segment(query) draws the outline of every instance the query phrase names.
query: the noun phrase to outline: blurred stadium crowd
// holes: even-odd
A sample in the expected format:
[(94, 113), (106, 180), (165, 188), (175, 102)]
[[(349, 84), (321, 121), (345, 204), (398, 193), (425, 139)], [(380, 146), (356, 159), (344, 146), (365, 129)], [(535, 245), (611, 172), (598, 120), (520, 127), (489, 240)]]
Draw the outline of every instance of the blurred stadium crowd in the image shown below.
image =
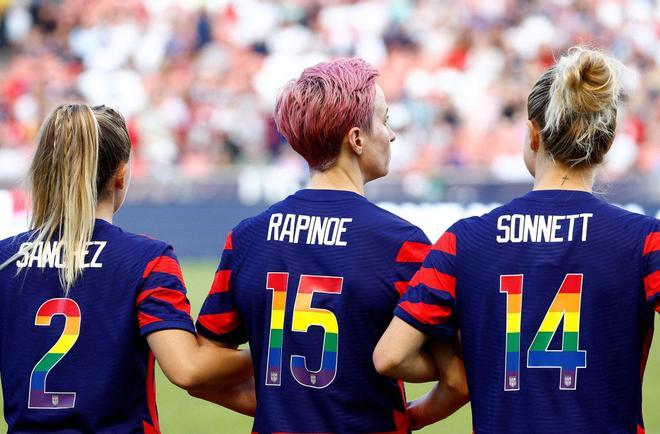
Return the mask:
[(620, 115), (619, 133), (608, 163), (610, 177), (660, 175), (660, 2), (652, 0), (467, 0), (279, 1), (231, 0), (185, 1), (159, 0), (0, 0), (2, 15), (0, 31), (0, 181), (17, 180), (25, 173), (42, 118), (58, 103), (81, 100), (118, 107), (128, 119), (134, 146), (134, 176), (149, 178), (169, 177), (202, 178), (228, 167), (274, 163), (276, 167), (301, 169), (302, 159), (295, 158), (276, 131), (271, 115), (277, 90), (305, 67), (334, 56), (361, 56), (381, 70), (380, 82), (390, 102), (391, 124), (399, 136), (393, 148), (392, 169), (394, 173), (433, 176), (443, 167), (473, 168), (491, 173), (496, 179), (517, 180), (525, 178), (519, 154), (525, 136), (526, 98), (531, 86), (561, 51), (580, 42), (607, 50), (638, 72), (625, 79), (632, 97)]

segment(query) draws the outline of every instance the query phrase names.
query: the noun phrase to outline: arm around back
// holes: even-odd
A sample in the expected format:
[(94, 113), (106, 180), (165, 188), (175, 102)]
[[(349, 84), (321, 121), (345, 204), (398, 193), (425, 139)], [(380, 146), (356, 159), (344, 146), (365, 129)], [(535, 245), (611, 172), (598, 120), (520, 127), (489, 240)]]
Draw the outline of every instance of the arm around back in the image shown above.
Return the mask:
[(252, 364), (249, 350), (240, 350), (207, 343), (204, 338), (199, 338), (200, 342), (192, 333), (182, 330), (168, 329), (152, 333), (147, 336), (147, 340), (150, 347), (163, 371), (170, 381), (178, 386), (187, 390), (219, 390), (235, 386), (249, 379), (252, 375)]
[(226, 389), (213, 391), (189, 391), (190, 395), (222, 406), (229, 409), (245, 415), (254, 417), (256, 413), (256, 394), (254, 381), (254, 377), (250, 377), (249, 379), (240, 384)]
[(448, 342), (432, 342), (429, 349), (435, 362), (440, 377), (438, 382), (429, 393), (410, 404), (408, 409), (412, 429), (418, 429), (441, 420), (454, 413), (469, 401), (469, 395), (464, 366), (458, 342), (453, 344)]
[(196, 337), (194, 324), (190, 315), (190, 305), (186, 296), (186, 289), (181, 268), (171, 246), (160, 247), (160, 243), (156, 245), (162, 250), (146, 264), (138, 290), (136, 303), (140, 333), (145, 337), (151, 349), (168, 379), (178, 386), (187, 389), (215, 389), (234, 386), (252, 376), (252, 367), (249, 352), (241, 351), (231, 348), (223, 348), (217, 345), (206, 345)]
[(439, 377), (433, 361), (429, 354), (422, 348), (427, 338), (424, 334), (396, 316), (392, 321), (376, 346), (373, 356), (374, 365), (379, 374), (411, 382), (433, 381)]
[[(235, 347), (199, 336), (198, 340), (202, 348), (214, 349), (240, 352), (241, 356), (236, 358), (228, 352), (218, 363), (218, 368), (225, 363), (230, 365), (222, 368), (221, 372), (212, 374), (211, 380), (188, 389), (190, 395), (222, 406), (245, 415), (252, 416), (256, 415), (256, 395), (250, 350), (236, 350)], [(213, 377), (224, 378), (224, 385), (211, 381)]]

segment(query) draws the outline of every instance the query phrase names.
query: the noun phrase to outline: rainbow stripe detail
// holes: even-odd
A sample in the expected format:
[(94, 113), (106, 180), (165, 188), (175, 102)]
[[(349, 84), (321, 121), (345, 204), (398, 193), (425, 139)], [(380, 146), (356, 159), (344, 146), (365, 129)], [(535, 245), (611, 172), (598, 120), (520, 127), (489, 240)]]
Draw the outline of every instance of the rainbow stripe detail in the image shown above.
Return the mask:
[[(575, 390), (577, 381), (577, 369), (586, 367), (586, 351), (579, 350), (579, 338), (581, 297), (583, 274), (567, 274), (548, 311), (545, 316), (528, 352), (527, 366), (531, 368), (544, 368), (557, 367), (561, 369), (559, 389), (564, 390)], [(563, 331), (562, 350), (548, 350), (550, 343), (563, 319)]]
[(311, 307), (312, 300), (314, 292), (319, 292), (333, 294), (341, 294), (343, 278), (339, 277), (301, 275), (292, 321), (292, 332), (306, 332), (310, 326), (321, 326), (325, 332), (320, 367), (317, 371), (308, 370), (305, 356), (291, 355), (291, 371), (296, 381), (305, 386), (316, 388), (325, 388), (335, 379), (337, 367), (337, 354), (339, 330), (336, 316), (328, 310)]
[(267, 274), (267, 290), (273, 290), (268, 351), (266, 377), (266, 385), (277, 386), (281, 385), (282, 357), (283, 331), (287, 289), (288, 287), (288, 273), (277, 273), (273, 272)]
[(500, 293), (507, 293), (506, 328), (505, 376), (504, 389), (506, 391), (520, 390), (520, 338), (522, 299), (523, 281), (523, 275), (502, 275), (500, 278)]
[(65, 319), (65, 325), (62, 335), (48, 352), (37, 362), (32, 371), (30, 379), (30, 386), (28, 402), (28, 409), (62, 409), (75, 408), (76, 392), (46, 392), (46, 380), (49, 372), (68, 352), (73, 347), (79, 336), (81, 320), (80, 308), (76, 302), (67, 298), (54, 298), (43, 303), (38, 310), (35, 319), (35, 326), (50, 326), (52, 318), (56, 315), (63, 315)]

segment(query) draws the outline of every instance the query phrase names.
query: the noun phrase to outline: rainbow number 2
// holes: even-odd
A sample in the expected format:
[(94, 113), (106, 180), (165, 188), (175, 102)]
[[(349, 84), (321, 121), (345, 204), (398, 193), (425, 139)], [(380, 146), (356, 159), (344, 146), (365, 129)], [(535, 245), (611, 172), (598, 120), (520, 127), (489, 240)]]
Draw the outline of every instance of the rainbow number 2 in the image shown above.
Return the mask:
[[(583, 278), (583, 274), (567, 274), (564, 279), (537, 332), (527, 353), (527, 368), (560, 368), (559, 390), (576, 390), (578, 368), (587, 368), (586, 351), (579, 349), (579, 338), (581, 299)], [(507, 293), (506, 347), (504, 391), (515, 391), (520, 389), (520, 340), (523, 286), (523, 275), (502, 275), (500, 279), (500, 293)], [(562, 350), (548, 350), (549, 345), (563, 320)]]
[(50, 326), (52, 317), (62, 314), (65, 318), (65, 325), (62, 335), (48, 352), (37, 362), (32, 371), (30, 379), (30, 386), (28, 402), (28, 409), (69, 409), (75, 407), (76, 392), (50, 392), (46, 390), (46, 380), (49, 372), (70, 350), (78, 339), (81, 319), (80, 308), (76, 302), (67, 298), (53, 298), (43, 303), (37, 311), (35, 319), (35, 326)]
[[(292, 320), (292, 332), (306, 332), (312, 326), (320, 326), (324, 329), (323, 351), (319, 370), (309, 370), (305, 356), (297, 355), (291, 355), (290, 368), (293, 376), (297, 382), (306, 387), (323, 388), (331, 384), (336, 375), (338, 340), (339, 331), (336, 317), (330, 310), (312, 307), (312, 300), (315, 292), (331, 294), (341, 294), (343, 283), (343, 277), (325, 276), (301, 275), (297, 289)], [(267, 290), (273, 291), (268, 355), (266, 377), (266, 386), (277, 386), (281, 385), (283, 334), (286, 299), (289, 274), (281, 272), (272, 272), (267, 274)]]

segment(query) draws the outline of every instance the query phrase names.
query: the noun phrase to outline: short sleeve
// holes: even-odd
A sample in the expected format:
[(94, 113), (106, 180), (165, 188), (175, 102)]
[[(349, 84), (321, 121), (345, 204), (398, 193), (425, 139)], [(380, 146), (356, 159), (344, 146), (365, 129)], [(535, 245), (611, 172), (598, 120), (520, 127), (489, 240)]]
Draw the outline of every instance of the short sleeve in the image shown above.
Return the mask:
[(190, 304), (186, 295), (186, 289), (179, 263), (172, 247), (168, 246), (161, 254), (148, 262), (144, 270), (141, 282), (139, 286), (136, 301), (139, 329), (142, 336), (158, 330), (171, 329), (180, 329), (195, 333), (195, 329), (190, 314)]
[(237, 308), (232, 290), (232, 276), (235, 256), (233, 247), (232, 232), (227, 237), (219, 266), (217, 270), (210, 290), (200, 312), (196, 325), (198, 333), (203, 336), (216, 341), (229, 344), (238, 345), (247, 341), (247, 336)]
[(643, 276), (645, 293), (648, 301), (655, 310), (660, 314), (660, 222), (656, 220), (651, 232), (646, 236), (643, 251)]
[(419, 268), (431, 249), (431, 242), (419, 228), (416, 227), (407, 235), (405, 240), (400, 245), (397, 252), (393, 269), (395, 274), (392, 284), (400, 297), (406, 290), (410, 281)]
[(456, 235), (452, 232), (447, 230), (432, 247), (419, 269), (410, 282), (406, 291), (401, 298), (394, 312), (396, 316), (422, 332), (436, 339), (445, 339), (454, 335), (456, 330), (454, 314), (455, 310), (456, 284)]

